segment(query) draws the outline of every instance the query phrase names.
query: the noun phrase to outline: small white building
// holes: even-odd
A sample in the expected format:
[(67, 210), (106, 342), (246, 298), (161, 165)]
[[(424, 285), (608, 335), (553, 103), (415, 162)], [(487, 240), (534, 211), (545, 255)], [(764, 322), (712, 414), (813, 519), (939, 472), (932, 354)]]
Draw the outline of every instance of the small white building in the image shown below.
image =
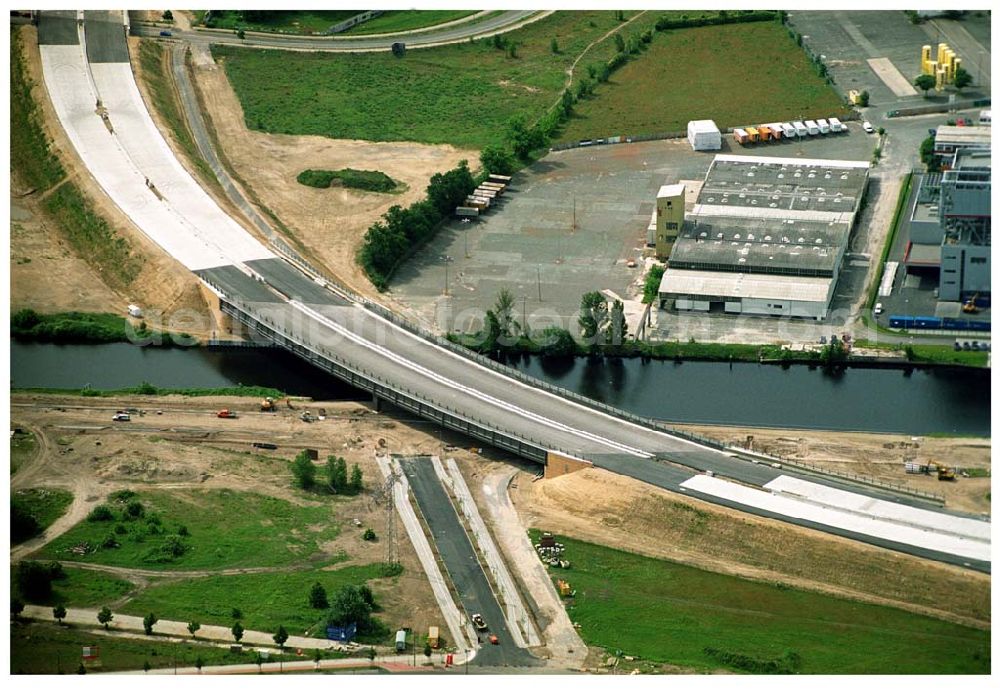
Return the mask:
[(713, 120), (700, 120), (696, 121), (690, 121), (687, 126), (687, 138), (694, 151), (720, 150), (722, 141), (721, 132)]
[(142, 311), (140, 307), (134, 304), (129, 304), (127, 309), (129, 316), (136, 318), (142, 318)]

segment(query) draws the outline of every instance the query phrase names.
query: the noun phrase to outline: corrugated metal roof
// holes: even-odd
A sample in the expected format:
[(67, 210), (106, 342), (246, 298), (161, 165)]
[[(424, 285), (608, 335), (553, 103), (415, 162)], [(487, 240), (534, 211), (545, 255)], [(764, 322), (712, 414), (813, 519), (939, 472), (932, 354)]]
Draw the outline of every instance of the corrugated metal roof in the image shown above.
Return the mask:
[(664, 274), (659, 289), (660, 294), (689, 296), (707, 298), (744, 298), (773, 299), (825, 303), (831, 286), (832, 278), (814, 278), (757, 274), (681, 270), (668, 268)]

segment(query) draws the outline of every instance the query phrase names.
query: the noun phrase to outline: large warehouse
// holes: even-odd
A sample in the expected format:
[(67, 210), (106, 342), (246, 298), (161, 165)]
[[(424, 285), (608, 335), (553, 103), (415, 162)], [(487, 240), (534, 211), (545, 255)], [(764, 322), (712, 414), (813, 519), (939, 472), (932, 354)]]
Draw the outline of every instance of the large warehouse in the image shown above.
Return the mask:
[(824, 319), (827, 315), (842, 262), (867, 183), (869, 163), (860, 161), (818, 160), (726, 155), (717, 155), (711, 165), (691, 213), (686, 215), (681, 232), (674, 242), (659, 290), (660, 308)]

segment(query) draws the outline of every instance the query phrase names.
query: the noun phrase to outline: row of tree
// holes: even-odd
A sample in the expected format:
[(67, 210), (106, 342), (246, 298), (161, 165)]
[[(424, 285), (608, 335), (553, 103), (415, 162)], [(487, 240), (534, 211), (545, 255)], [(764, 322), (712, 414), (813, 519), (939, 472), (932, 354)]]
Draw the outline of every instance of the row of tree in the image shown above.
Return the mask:
[(304, 450), (297, 455), (292, 464), (292, 470), (296, 485), (302, 489), (307, 490), (323, 489), (331, 493), (353, 495), (362, 491), (364, 487), (363, 474), (358, 464), (353, 464), (349, 476), (345, 458), (329, 455), (324, 470), (325, 478), (323, 482), (317, 481), (317, 468), (311, 459), (308, 451)]
[(434, 174), (427, 188), (427, 198), (404, 209), (397, 205), (390, 208), (379, 221), (373, 224), (366, 233), (357, 259), (368, 277), (379, 290), (385, 289), (392, 274), (405, 256), (436, 233), (442, 221), (452, 214), (455, 208), (463, 204), (465, 199), (475, 188), (477, 184), (468, 167), (467, 161), (462, 160), (457, 167), (445, 173)]

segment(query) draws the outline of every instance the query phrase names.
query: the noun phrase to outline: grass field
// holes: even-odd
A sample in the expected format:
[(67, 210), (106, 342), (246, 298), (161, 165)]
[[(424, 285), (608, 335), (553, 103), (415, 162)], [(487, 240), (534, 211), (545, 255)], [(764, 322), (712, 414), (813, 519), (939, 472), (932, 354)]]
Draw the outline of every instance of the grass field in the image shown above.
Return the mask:
[[(989, 359), (986, 351), (955, 351), (952, 345), (936, 345), (912, 344), (913, 358), (909, 361), (915, 364), (951, 364), (964, 366), (986, 368)], [(907, 348), (907, 343), (897, 341), (901, 336), (899, 332), (879, 329), (881, 333), (886, 333), (886, 340), (877, 342), (866, 340), (860, 340), (855, 343), (859, 347), (898, 351)], [(975, 340), (971, 337), (958, 340)]]
[(26, 393), (62, 395), (75, 395), (89, 397), (110, 397), (140, 395), (179, 395), (191, 397), (222, 396), (228, 396), (258, 398), (270, 397), (275, 398), (284, 398), (285, 394), (279, 390), (267, 387), (245, 386), (210, 388), (173, 388), (157, 387), (147, 384), (142, 384), (138, 386), (122, 389), (63, 389), (46, 387), (26, 388), (16, 388), (11, 391)]
[[(235, 30), (241, 28), (248, 31), (272, 32), (294, 34), (324, 33), (332, 26), (361, 13), (363, 10), (335, 10), (331, 11), (315, 10), (288, 10), (263, 13), (257, 12), (250, 22), (246, 20), (242, 11), (226, 10), (214, 10), (207, 26), (214, 28)], [(196, 15), (197, 21), (204, 22), (204, 12)]]
[(477, 13), (479, 10), (398, 10), (396, 11), (386, 11), (381, 15), (347, 30), (342, 35), (362, 35), (397, 32), (429, 27), (463, 18)]
[(673, 30), (655, 36), (646, 54), (617, 70), (607, 84), (597, 86), (595, 98), (579, 102), (559, 139), (569, 141), (599, 137), (685, 130), (687, 121), (695, 119), (712, 119), (722, 128), (756, 123), (842, 115), (844, 110), (840, 96), (817, 75), (801, 48), (794, 43), (784, 27), (771, 21)]
[[(52, 581), (52, 595), (43, 601), (31, 603), (41, 605), (62, 605), (68, 608), (99, 608), (121, 599), (135, 588), (131, 582), (105, 573), (64, 566), (65, 578)], [(15, 567), (11, 567), (11, 592), (13, 597), (20, 597), (24, 600), (16, 586), (14, 575)]]
[(11, 501), (19, 504), (25, 512), (32, 516), (38, 524), (41, 531), (46, 529), (63, 514), (72, 502), (73, 496), (71, 492), (65, 490), (49, 488), (31, 488), (33, 489), (17, 490), (12, 492)]
[[(142, 492), (136, 498), (145, 505), (145, 517), (129, 520), (119, 517), (121, 512), (116, 504), (114, 521), (83, 521), (45, 547), (41, 558), (91, 562), (119, 566), (155, 569), (203, 569), (251, 566), (279, 566), (329, 561), (330, 557), (323, 554), (319, 546), (340, 534), (334, 499), (325, 497), (306, 506), (298, 506), (286, 501), (256, 494), (219, 490), (207, 491)], [(182, 525), (191, 535), (178, 538), (187, 551), (171, 559), (162, 560), (162, 549), (169, 547), (170, 536), (177, 536)], [(98, 549), (82, 556), (71, 553), (69, 548), (85, 542)], [(120, 546), (116, 548), (98, 547), (112, 534)], [(150, 515), (158, 516), (159, 524), (155, 527), (149, 522)], [(126, 531), (119, 534), (119, 525)]]
[(124, 606), (121, 612), (141, 616), (153, 610), (160, 618), (232, 626), (231, 612), (234, 607), (242, 610), (244, 627), (253, 630), (274, 631), (281, 624), (293, 635), (301, 635), (308, 630), (310, 635), (324, 637), (325, 611), (309, 607), (309, 591), (314, 582), (321, 582), (329, 596), (345, 584), (358, 585), (379, 577), (380, 564), (361, 566), (346, 566), (332, 570), (316, 570), (194, 578), (151, 585)]
[(571, 620), (580, 624), (579, 633), (588, 644), (648, 660), (705, 670), (727, 668), (739, 672), (765, 667), (771, 661), (791, 672), (814, 674), (982, 674), (990, 673), (990, 633), (888, 608), (708, 572), (566, 538), (557, 538), (566, 545), (566, 557), (573, 564), (570, 571), (553, 570), (553, 577), (568, 578), (577, 595), (566, 603)]
[(20, 468), (23, 463), (33, 458), (37, 451), (37, 441), (35, 435), (29, 431), (22, 430), (21, 432), (16, 432), (10, 436), (10, 473), (13, 474)]
[[(523, 112), (530, 120), (541, 116), (563, 91), (567, 69), (589, 44), (620, 25), (612, 11), (560, 12), (506, 35), (509, 40), (517, 43), (517, 58), (512, 58), (486, 40), (408, 52), (402, 60), (387, 53), (340, 54), (253, 50), (215, 45), (212, 53), (222, 64), (242, 104), (248, 127), (273, 133), (308, 134), (379, 141), (410, 141), (478, 148), (502, 140), (504, 127), (511, 116)], [(607, 59), (615, 50), (610, 39), (586, 54), (585, 62)], [(556, 38), (561, 52), (552, 53), (551, 39)], [(627, 30), (638, 31), (639, 20)], [(657, 14), (646, 13), (650, 24)]]
[[(232, 653), (228, 649), (201, 643), (174, 644), (151, 638), (139, 638), (103, 635), (73, 628), (40, 623), (12, 623), (10, 627), (10, 674), (75, 674), (80, 663), (82, 646), (100, 646), (101, 671), (142, 670), (146, 662), (153, 668), (194, 666), (196, 659), (201, 658), (205, 665), (242, 664), (253, 662), (252, 652)], [(297, 659), (294, 655), (286, 654), (280, 657), (285, 660)], [(270, 660), (277, 660), (280, 656), (272, 654)]]

